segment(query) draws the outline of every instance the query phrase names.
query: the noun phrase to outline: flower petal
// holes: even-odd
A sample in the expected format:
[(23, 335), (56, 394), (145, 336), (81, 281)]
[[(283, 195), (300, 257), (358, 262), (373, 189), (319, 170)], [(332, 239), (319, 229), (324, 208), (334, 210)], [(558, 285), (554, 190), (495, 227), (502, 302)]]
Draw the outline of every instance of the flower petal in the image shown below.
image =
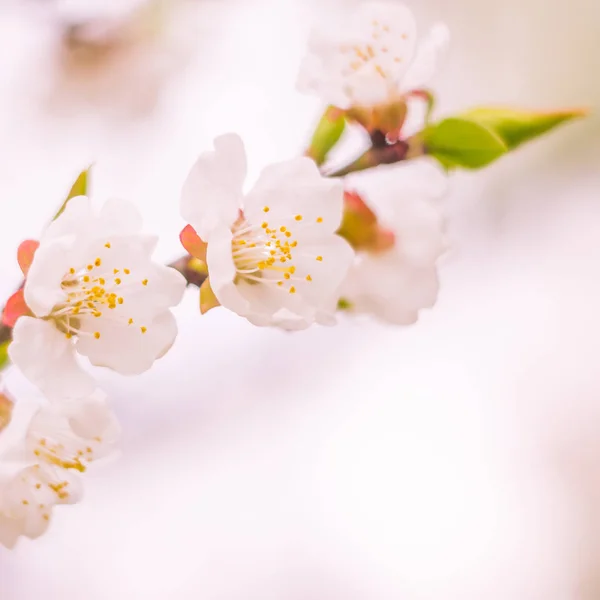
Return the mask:
[(187, 225), (180, 233), (180, 240), (183, 247), (191, 256), (200, 260), (206, 263), (206, 243), (198, 235), (191, 225)]
[(257, 182), (244, 201), (244, 214), (249, 221), (256, 223), (267, 221), (272, 227), (288, 226), (293, 232), (308, 228), (324, 234), (335, 232), (341, 223), (343, 200), (343, 187), (340, 181), (323, 177), (320, 173), (314, 161), (306, 157), (301, 157), (270, 165), (263, 169)]
[(13, 327), (19, 317), (30, 314), (29, 309), (24, 299), (24, 293), (22, 288), (15, 292), (7, 301), (2, 316), (2, 323), (8, 327)]
[(240, 292), (235, 283), (237, 273), (232, 255), (232, 240), (233, 236), (231, 230), (225, 227), (220, 227), (213, 231), (208, 241), (207, 252), (207, 262), (212, 290), (222, 306), (242, 316), (246, 316), (250, 309), (249, 303)]
[(429, 83), (435, 73), (441, 55), (446, 51), (450, 38), (449, 30), (445, 24), (439, 23), (432, 27), (426, 38), (419, 45), (415, 57), (402, 79), (400, 87), (402, 92), (406, 92), (420, 88)]
[(61, 286), (62, 280), (71, 267), (77, 267), (73, 263), (72, 246), (73, 240), (64, 237), (54, 239), (41, 244), (36, 253), (28, 273), (24, 288), (24, 300), (34, 314), (40, 317), (47, 316), (55, 305), (64, 300), (65, 294)]
[(74, 398), (86, 396), (93, 392), (95, 385), (93, 378), (82, 370), (77, 362), (73, 345), (51, 322), (24, 316), (18, 320), (13, 330), (13, 340), (9, 347), (9, 355), (14, 364), (20, 368), (22, 372), (50, 398)]
[(246, 157), (243, 142), (236, 134), (228, 134), (214, 139), (215, 150), (201, 155), (193, 167), (183, 187), (181, 202), (181, 214), (186, 221), (191, 224), (202, 239), (206, 239), (212, 230), (221, 224), (229, 226), (237, 219), (242, 199), (242, 188), (246, 175)]
[(33, 261), (35, 253), (39, 246), (39, 242), (35, 240), (26, 240), (20, 244), (17, 253), (17, 257), (18, 263), (24, 276), (26, 276)]
[(72, 236), (77, 232), (82, 232), (85, 234), (93, 228), (94, 214), (91, 200), (86, 196), (76, 196), (69, 200), (62, 214), (51, 223), (47, 227), (40, 241), (42, 243), (65, 236)]
[(165, 354), (173, 344), (177, 334), (177, 325), (174, 317), (170, 311), (164, 311), (153, 319), (141, 322), (136, 322), (129, 325), (125, 322), (108, 318), (88, 319), (82, 320), (81, 330), (83, 334), (79, 336), (76, 346), (78, 352), (87, 357), (93, 365), (109, 367), (122, 375), (133, 375), (140, 374), (148, 370), (156, 360)]

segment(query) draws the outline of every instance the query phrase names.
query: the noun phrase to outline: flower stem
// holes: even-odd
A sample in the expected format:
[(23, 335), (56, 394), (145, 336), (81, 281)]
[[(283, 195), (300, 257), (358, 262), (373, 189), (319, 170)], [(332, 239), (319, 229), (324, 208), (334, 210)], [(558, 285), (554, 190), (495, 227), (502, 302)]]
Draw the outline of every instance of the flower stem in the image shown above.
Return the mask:
[(185, 278), (188, 285), (193, 285), (200, 287), (207, 277), (207, 272), (193, 267), (195, 260), (191, 255), (187, 254), (167, 265), (181, 273)]
[(426, 151), (421, 135), (417, 134), (405, 140), (400, 140), (393, 144), (381, 145), (383, 144), (375, 144), (357, 159), (351, 163), (333, 172), (325, 173), (325, 176), (332, 177), (342, 177), (352, 173), (376, 167), (380, 165), (391, 164), (415, 158), (419, 156), (423, 156)]

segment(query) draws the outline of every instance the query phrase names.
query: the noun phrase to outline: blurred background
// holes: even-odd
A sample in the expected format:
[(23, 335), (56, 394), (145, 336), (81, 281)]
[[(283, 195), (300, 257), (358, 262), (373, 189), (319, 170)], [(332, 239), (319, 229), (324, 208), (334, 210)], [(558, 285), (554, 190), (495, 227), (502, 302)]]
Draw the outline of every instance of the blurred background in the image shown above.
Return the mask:
[[(110, 394), (124, 428), (122, 459), (87, 476), (84, 503), (57, 511), (49, 534), (36, 542), (23, 541), (15, 552), (0, 551), (0, 598), (70, 600), (391, 600), (598, 600), (600, 588), (600, 121), (593, 115), (513, 154), (484, 172), (454, 176), (446, 203), (454, 247), (443, 263), (440, 302), (412, 328), (393, 328), (367, 321), (344, 320), (337, 328), (316, 328), (292, 335), (253, 327), (222, 309), (199, 318), (196, 291), (189, 291), (177, 312), (181, 333), (171, 353), (141, 378), (123, 379), (98, 370), (101, 384)], [(6, 298), (20, 278), (13, 252), (23, 239), (37, 236), (79, 171), (93, 161), (93, 195), (130, 198), (143, 211), (148, 231), (160, 232), (159, 258), (169, 261), (179, 255), (178, 195), (193, 160), (220, 133), (237, 130), (246, 141), (254, 176), (265, 163), (299, 154), (319, 113), (319, 103), (294, 91), (296, 73), (310, 27), (356, 4), (349, 0), (208, 0), (160, 2), (140, 25), (118, 29), (130, 10), (146, 10), (142, 1), (0, 0), (0, 290)], [(512, 104), (534, 108), (600, 105), (600, 4), (595, 0), (412, 0), (423, 31), (439, 19), (448, 23), (454, 39), (436, 83), (439, 115), (477, 104)], [(96, 11), (110, 15), (109, 27), (77, 27)]]

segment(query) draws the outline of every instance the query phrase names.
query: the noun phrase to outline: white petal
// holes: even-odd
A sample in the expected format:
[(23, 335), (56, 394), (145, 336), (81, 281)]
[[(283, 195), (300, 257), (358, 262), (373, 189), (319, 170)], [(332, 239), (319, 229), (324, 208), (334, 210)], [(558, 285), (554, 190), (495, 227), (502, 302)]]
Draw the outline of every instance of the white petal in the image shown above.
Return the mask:
[(365, 2), (351, 14), (348, 22), (341, 24), (339, 33), (330, 34), (317, 32), (311, 38), (308, 57), (303, 61), (298, 80), (298, 88), (302, 91), (309, 91), (317, 94), (324, 102), (333, 104), (341, 108), (347, 108), (351, 105), (373, 105), (385, 102), (394, 95), (413, 58), (416, 41), (416, 24), (411, 11), (405, 5), (388, 2)]
[(211, 287), (221, 305), (242, 316), (246, 316), (250, 309), (249, 303), (241, 293), (235, 283), (236, 275), (236, 270), (232, 255), (232, 231), (224, 226), (214, 230), (208, 239), (207, 254), (207, 263), (210, 277)]
[(87, 196), (78, 196), (70, 199), (65, 209), (61, 215), (51, 223), (47, 227), (40, 241), (42, 244), (51, 240), (66, 236), (73, 236), (80, 232), (86, 233), (93, 228), (94, 214), (92, 201)]
[[(141, 374), (150, 368), (156, 359), (164, 355), (172, 345), (177, 335), (177, 325), (174, 317), (170, 311), (165, 311), (151, 320), (140, 322), (135, 322), (130, 325), (125, 321), (119, 321), (106, 317), (82, 320), (82, 329), (83, 335), (79, 336), (76, 346), (78, 352), (88, 357), (91, 363), (97, 366), (104, 366), (110, 368), (123, 375), (130, 375)], [(97, 331), (100, 335), (97, 340), (94, 335)]]
[(41, 408), (31, 421), (27, 436), (27, 446), (32, 455), (37, 457), (39, 462), (66, 468), (81, 470), (79, 466), (84, 467), (89, 463), (109, 455), (114, 452), (120, 433), (118, 422), (104, 400), (92, 396), (74, 401), (57, 402)]
[(446, 50), (449, 43), (450, 36), (449, 31), (446, 25), (440, 23), (435, 25), (431, 30), (428, 35), (419, 45), (416, 55), (409, 68), (402, 79), (400, 87), (402, 92), (407, 92), (427, 85), (435, 73), (439, 62), (440, 57)]
[(14, 364), (20, 368), (27, 377), (51, 398), (61, 397), (66, 398), (74, 398), (86, 396), (93, 392), (95, 385), (93, 378), (83, 371), (77, 362), (73, 344), (51, 322), (29, 317), (21, 317), (17, 322), (13, 331), (13, 341), (9, 347), (9, 355)]
[(123, 234), (134, 234), (140, 232), (142, 228), (142, 218), (140, 212), (134, 204), (128, 201), (119, 199), (108, 199), (102, 206), (95, 223), (97, 237), (106, 236), (111, 236)]
[[(279, 227), (284, 225), (295, 231), (300, 228), (312, 227), (324, 234), (336, 231), (341, 223), (343, 203), (343, 186), (340, 181), (323, 177), (313, 161), (305, 157), (301, 157), (271, 165), (264, 168), (257, 182), (244, 201), (244, 213), (247, 219), (255, 224), (267, 221), (270, 227)], [(300, 221), (295, 220), (297, 216), (301, 217)]]
[(222, 224), (231, 226), (237, 218), (242, 199), (242, 188), (246, 175), (246, 157), (243, 142), (236, 134), (228, 134), (214, 139), (215, 150), (201, 155), (193, 167), (183, 187), (181, 202), (181, 213), (184, 219), (192, 225), (201, 238), (206, 239), (212, 230)]
[[(345, 279), (354, 259), (354, 253), (347, 241), (336, 235), (332, 235), (311, 244), (299, 244), (298, 249), (302, 253), (293, 259), (296, 270), (295, 275), (301, 280), (294, 282), (298, 295), (315, 308), (323, 309), (339, 297), (338, 290)], [(307, 276), (310, 276), (310, 281), (306, 280)], [(317, 260), (318, 256), (323, 260)]]
[(41, 317), (49, 314), (54, 306), (65, 300), (65, 294), (61, 287), (62, 279), (72, 266), (74, 268), (71, 242), (66, 238), (58, 238), (41, 244), (36, 252), (25, 283), (24, 292), (25, 301), (34, 314)]

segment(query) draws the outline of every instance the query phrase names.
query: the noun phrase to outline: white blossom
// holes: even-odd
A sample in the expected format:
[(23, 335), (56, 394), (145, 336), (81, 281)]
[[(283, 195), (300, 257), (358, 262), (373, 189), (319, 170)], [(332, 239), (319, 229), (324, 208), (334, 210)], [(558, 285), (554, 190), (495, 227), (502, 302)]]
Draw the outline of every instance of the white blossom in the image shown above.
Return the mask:
[(206, 244), (206, 260), (211, 288), (220, 304), (260, 326), (273, 325), (289, 329), (296, 329), (327, 320), (326, 310), (331, 305), (352, 261), (353, 253), (347, 242), (335, 234), (342, 217), (343, 190), (340, 182), (322, 177), (313, 161), (303, 157), (271, 165), (265, 168), (249, 193), (244, 194), (242, 188), (246, 175), (246, 157), (243, 143), (237, 135), (231, 134), (215, 139), (215, 151), (200, 155), (185, 184), (182, 197), (182, 214)]
[(89, 397), (75, 401), (53, 403), (42, 406), (32, 398), (20, 398), (15, 404), (11, 421), (0, 433), (0, 544), (10, 548), (14, 546), (20, 535), (34, 539), (46, 532), (55, 505), (77, 503), (81, 497), (81, 483), (77, 473), (83, 473), (92, 462), (113, 453), (119, 433), (119, 428), (114, 416), (107, 406), (102, 393), (96, 392)]
[(426, 84), (434, 73), (438, 54), (447, 43), (449, 35), (446, 25), (436, 24), (421, 43), (417, 43), (417, 28), (413, 14), (406, 5), (390, 2), (365, 2), (344, 19), (329, 23), (321, 29), (314, 31), (309, 41), (308, 53), (301, 65), (298, 81), (300, 91), (317, 95), (323, 102), (345, 109), (355, 106), (370, 106), (384, 104), (398, 100), (405, 94)]
[(109, 200), (97, 212), (89, 198), (81, 196), (70, 200), (63, 214), (48, 227), (41, 240), (27, 276), (24, 291), (25, 300), (33, 315), (20, 317), (15, 326), (9, 352), (12, 361), (49, 396), (76, 397), (90, 394), (95, 386), (92, 378), (79, 365), (76, 354), (84, 355), (95, 365), (108, 367), (122, 374), (138, 374), (146, 370), (171, 347), (177, 333), (176, 322), (169, 308), (179, 303), (186, 285), (184, 278), (175, 270), (154, 262), (150, 259), (158, 238), (141, 233), (141, 219), (134, 206), (125, 201)]
[(439, 287), (437, 261), (446, 248), (445, 222), (441, 211), (434, 201), (446, 188), (445, 179), (438, 169), (427, 163), (416, 163), (391, 170), (366, 197), (373, 202), (373, 208), (378, 215), (380, 224), (394, 234), (394, 244), (392, 248), (382, 251), (359, 251), (340, 293), (344, 304), (350, 312), (371, 314), (385, 321), (401, 325), (416, 323), (420, 309), (432, 307), (436, 303)]

